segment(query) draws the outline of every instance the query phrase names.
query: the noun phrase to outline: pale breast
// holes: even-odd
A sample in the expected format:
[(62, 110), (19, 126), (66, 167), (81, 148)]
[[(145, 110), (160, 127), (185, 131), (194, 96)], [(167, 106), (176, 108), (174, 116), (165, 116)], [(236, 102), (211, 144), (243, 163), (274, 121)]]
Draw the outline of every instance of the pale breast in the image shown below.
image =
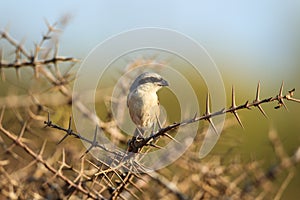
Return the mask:
[(134, 123), (138, 126), (144, 128), (151, 128), (156, 121), (156, 115), (158, 118), (159, 114), (159, 110), (158, 99), (156, 93), (146, 93), (134, 91), (128, 97), (128, 106), (130, 115)]

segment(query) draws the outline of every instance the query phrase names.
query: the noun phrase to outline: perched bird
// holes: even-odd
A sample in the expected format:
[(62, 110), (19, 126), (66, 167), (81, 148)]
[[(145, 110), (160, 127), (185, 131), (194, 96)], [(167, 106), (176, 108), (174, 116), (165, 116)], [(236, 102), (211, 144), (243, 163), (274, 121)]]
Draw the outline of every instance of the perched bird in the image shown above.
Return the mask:
[(159, 103), (158, 97), (156, 92), (164, 86), (169, 86), (168, 82), (159, 75), (155, 73), (147, 72), (141, 74), (135, 79), (130, 88), (129, 93), (127, 97), (127, 105), (129, 109), (129, 113), (133, 122), (135, 123), (137, 127), (134, 134), (134, 137), (144, 138), (149, 136), (149, 132), (152, 133), (159, 116), (160, 112)]

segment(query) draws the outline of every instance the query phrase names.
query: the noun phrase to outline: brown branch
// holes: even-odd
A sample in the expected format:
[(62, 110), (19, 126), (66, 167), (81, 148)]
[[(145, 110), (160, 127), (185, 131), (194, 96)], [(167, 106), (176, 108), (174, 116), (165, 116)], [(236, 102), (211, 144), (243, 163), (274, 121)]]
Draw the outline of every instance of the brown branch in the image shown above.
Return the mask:
[[(45, 42), (52, 39), (54, 33), (59, 31), (56, 27), (57, 23), (50, 25), (46, 20), (46, 24), (48, 28), (47, 33), (44, 35), (39, 43), (35, 45), (34, 54), (30, 55), (23, 45), (18, 43), (12, 36), (5, 31), (1, 32), (0, 33), (1, 38), (7, 41), (13, 47), (20, 52), (22, 56), (20, 56), (12, 62), (5, 61), (2, 57), (2, 51), (0, 51), (0, 73), (2, 77), (2, 80), (5, 80), (5, 75), (3, 69), (12, 68), (16, 69), (17, 77), (20, 78), (19, 69), (25, 67), (32, 67), (37, 78), (41, 75), (51, 84), (53, 88), (57, 88), (62, 95), (66, 97), (68, 102), (73, 104), (83, 115), (94, 122), (98, 126), (102, 129), (109, 133), (115, 138), (122, 143), (126, 143), (126, 139), (115, 124), (113, 127), (111, 123), (108, 124), (99, 119), (97, 115), (93, 113), (88, 110), (84, 103), (80, 102), (78, 98), (72, 98), (77, 95), (72, 93), (72, 92), (67, 86), (70, 80), (66, 80), (65, 77), (61, 77), (57, 64), (62, 63), (76, 63), (80, 60), (70, 57), (58, 56), (58, 45), (56, 42), (54, 49), (48, 48), (48, 52), (42, 55), (41, 51), (44, 47)], [(55, 68), (54, 73), (46, 67), (52, 64)], [(48, 58), (51, 52), (53, 52), (52, 57)], [(23, 55), (24, 59), (20, 59)]]
[(158, 183), (160, 184), (169, 191), (173, 194), (180, 200), (186, 200), (189, 198), (181, 192), (174, 183), (171, 182), (165, 177), (156, 172), (152, 172), (147, 174), (149, 176)]
[(45, 160), (43, 158), (41, 154), (43, 147), (38, 155), (37, 153), (36, 153), (30, 148), (25, 144), (16, 136), (9, 131), (5, 129), (2, 125), (2, 121), (4, 113), (5, 108), (2, 108), (1, 114), (0, 117), (0, 131), (3, 133), (17, 145), (20, 147), (32, 157), (36, 162), (40, 163), (45, 166), (48, 170), (54, 174), (62, 180), (67, 184), (75, 188), (79, 191), (91, 198), (96, 199), (98, 199), (97, 195), (94, 194), (85, 189), (78, 185), (62, 174), (60, 173)]
[[(204, 115), (198, 117), (196, 116), (190, 119), (181, 122), (175, 123), (163, 128), (160, 128), (156, 133), (151, 136), (147, 138), (138, 138), (133, 137), (132, 139), (128, 141), (128, 152), (138, 152), (142, 148), (146, 146), (153, 146), (152, 142), (162, 136), (166, 136), (169, 137), (168, 132), (177, 128), (183, 126), (203, 120), (207, 120), (214, 128), (214, 125), (211, 118), (228, 113), (232, 113), (236, 118), (239, 124), (243, 127), (241, 120), (238, 116), (237, 111), (244, 109), (250, 110), (253, 107), (258, 107), (259, 109), (265, 117), (267, 116), (263, 109), (260, 105), (272, 102), (277, 101), (278, 105), (275, 109), (282, 106), (282, 105), (286, 108), (284, 101), (284, 99), (290, 101), (299, 102), (300, 100), (293, 98), (294, 93), (295, 89), (290, 90), (286, 95), (282, 95), (283, 87), (283, 81), (279, 90), (279, 94), (274, 97), (270, 97), (260, 100), (260, 83), (258, 83), (256, 94), (256, 98), (250, 104), (248, 100), (243, 104), (236, 106), (235, 99), (235, 95), (234, 88), (232, 88), (232, 100), (231, 107), (222, 109), (218, 111), (211, 113), (209, 108), (210, 106), (209, 95), (207, 96), (206, 105), (206, 111)], [(48, 121), (45, 121), (46, 126), (66, 132), (65, 138), (70, 135), (83, 140), (91, 144), (91, 148), (97, 147), (104, 148), (94, 141), (84, 137), (81, 134), (73, 132), (70, 128), (66, 129), (57, 125), (52, 123), (48, 115)], [(217, 133), (216, 127), (214, 130)], [(86, 153), (88, 153), (89, 149)]]

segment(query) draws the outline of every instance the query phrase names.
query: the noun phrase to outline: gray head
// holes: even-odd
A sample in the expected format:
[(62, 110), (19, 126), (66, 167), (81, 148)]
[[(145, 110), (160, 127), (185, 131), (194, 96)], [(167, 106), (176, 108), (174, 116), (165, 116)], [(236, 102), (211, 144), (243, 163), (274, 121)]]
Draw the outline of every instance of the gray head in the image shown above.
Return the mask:
[(157, 90), (164, 86), (168, 86), (169, 85), (167, 81), (165, 80), (158, 74), (150, 72), (146, 72), (141, 74), (135, 79), (135, 80), (132, 84), (130, 88), (130, 92), (136, 89), (141, 88), (148, 88), (150, 87), (156, 90)]

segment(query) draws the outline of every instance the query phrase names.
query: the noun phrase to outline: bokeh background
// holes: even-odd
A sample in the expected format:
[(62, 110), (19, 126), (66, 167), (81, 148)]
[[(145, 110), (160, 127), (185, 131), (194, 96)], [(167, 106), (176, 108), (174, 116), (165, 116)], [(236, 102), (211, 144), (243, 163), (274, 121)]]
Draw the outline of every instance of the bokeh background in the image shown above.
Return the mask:
[[(38, 41), (45, 30), (44, 18), (51, 23), (63, 16), (68, 16), (70, 21), (60, 38), (60, 54), (84, 59), (95, 46), (112, 36), (131, 29), (145, 27), (157, 27), (173, 29), (189, 36), (205, 47), (217, 65), (223, 78), (229, 101), (231, 86), (235, 84), (236, 90), (237, 104), (254, 99), (257, 82), (261, 81), (261, 97), (267, 97), (276, 95), (283, 79), (285, 83), (285, 91), (296, 87), (296, 97), (300, 98), (300, 52), (300, 1), (274, 1), (270, 0), (262, 1), (255, 0), (249, 1), (169, 1), (171, 0), (161, 1), (154, 0), (149, 2), (143, 1), (78, 1), (72, 2), (55, 0), (50, 2), (34, 1), (11, 1), (1, 1), (0, 24), (0, 29), (9, 30), (10, 34), (16, 38), (26, 38), (24, 46), (33, 47), (33, 41)], [(288, 153), (292, 154), (300, 143), (300, 105), (292, 102), (287, 103), (289, 111), (283, 109), (274, 110), (274, 104), (266, 104), (264, 108), (270, 119), (265, 119), (257, 110), (247, 111), (241, 111), (240, 115), (245, 127), (244, 131), (237, 125), (227, 130), (226, 135), (222, 137), (212, 153), (221, 154), (232, 145), (238, 146), (238, 152), (244, 160), (263, 159), (269, 163), (276, 162), (273, 151), (268, 142), (268, 131), (272, 128), (276, 129)], [(284, 199), (294, 199), (299, 195), (300, 175), (298, 166), (298, 172), (288, 188), (285, 192)], [(203, 100), (202, 108), (204, 108), (205, 94)], [(193, 80), (193, 84), (197, 85), (197, 80)], [(238, 140), (229, 141), (233, 138), (238, 138)]]

